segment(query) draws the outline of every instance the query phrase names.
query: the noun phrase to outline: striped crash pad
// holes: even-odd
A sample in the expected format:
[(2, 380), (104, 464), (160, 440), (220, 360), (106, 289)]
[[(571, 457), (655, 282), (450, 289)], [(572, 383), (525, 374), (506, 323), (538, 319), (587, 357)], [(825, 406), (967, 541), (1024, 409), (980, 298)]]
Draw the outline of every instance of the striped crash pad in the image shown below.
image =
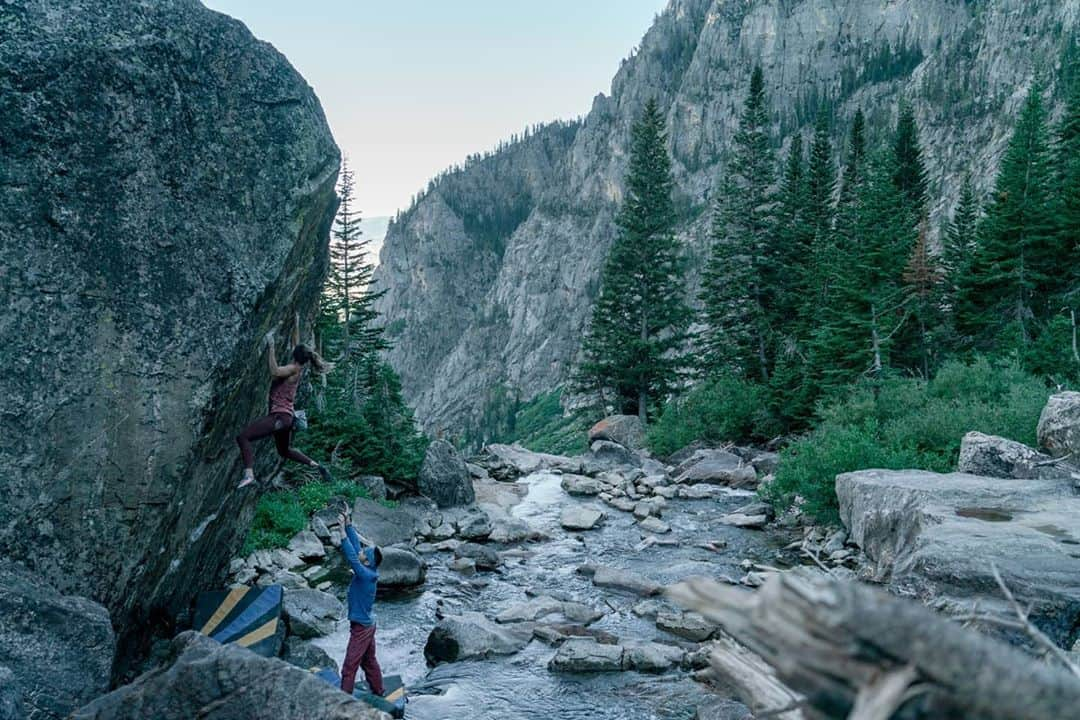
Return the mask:
[(200, 593), (196, 601), (194, 620), (195, 629), (223, 644), (234, 643), (247, 648), (265, 657), (276, 657), (280, 654), (284, 633), (284, 624), (281, 620), (283, 586), (273, 585), (266, 587), (239, 587), (226, 591), (213, 591)]
[[(400, 675), (390, 675), (383, 678), (384, 689), (385, 695), (380, 697), (371, 693), (367, 684), (358, 678), (353, 695), (356, 699), (360, 700), (373, 707), (389, 714), (394, 718), (403, 718), (407, 699), (405, 688)], [(317, 676), (335, 687), (340, 687), (341, 682), (340, 675), (331, 668), (314, 671)]]

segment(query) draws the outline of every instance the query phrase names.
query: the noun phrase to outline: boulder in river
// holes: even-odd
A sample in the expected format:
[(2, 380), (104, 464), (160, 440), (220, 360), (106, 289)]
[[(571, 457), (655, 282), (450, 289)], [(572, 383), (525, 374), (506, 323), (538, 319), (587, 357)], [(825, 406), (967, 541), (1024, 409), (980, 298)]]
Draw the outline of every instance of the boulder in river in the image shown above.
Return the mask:
[(1080, 462), (1080, 392), (1071, 391), (1055, 394), (1050, 397), (1040, 416), (1037, 428), (1038, 442), (1054, 457), (1062, 457), (1070, 454)]
[(643, 446), (645, 434), (643, 425), (640, 418), (634, 415), (614, 415), (605, 418), (593, 425), (588, 432), (588, 439), (590, 443), (599, 440), (609, 440), (632, 450), (640, 450)]
[(578, 573), (591, 577), (593, 584), (599, 587), (618, 590), (645, 597), (659, 595), (663, 590), (663, 586), (649, 578), (634, 572), (606, 566), (583, 565), (577, 569)]
[[(313, 89), (269, 43), (257, 40), (242, 23), (197, 2), (20, 0), (0, 3), (1, 134), (0, 231), (5, 318), (0, 325), (0, 346), (18, 367), (4, 379), (5, 438), (0, 456), (0, 557), (19, 558), (62, 594), (88, 597), (106, 606), (120, 633), (118, 663), (136, 662), (160, 618), (184, 613), (197, 593), (213, 587), (246, 532), (258, 491), (236, 492), (239, 465), (235, 434), (266, 410), (267, 375), (263, 334), (278, 329), (277, 357), (283, 357), (294, 312), (307, 324), (316, 311), (328, 264), (328, 234), (338, 203), (334, 190), (341, 158)], [(278, 460), (271, 442), (256, 445), (256, 476), (266, 476)]]
[(546, 469), (552, 469), (572, 473), (581, 472), (581, 464), (580, 460), (557, 455), (533, 452), (518, 445), (492, 444), (484, 447), (485, 463), (491, 475), (499, 480), (511, 480)]
[(97, 699), (71, 714), (72, 720), (186, 720), (191, 717), (206, 720), (236, 720), (240, 718), (271, 717), (282, 720), (377, 720), (386, 716), (311, 673), (276, 658), (265, 658), (235, 644), (223, 644), (190, 630), (172, 640), (169, 659), (164, 666), (141, 675), (135, 681)]
[(751, 488), (757, 484), (757, 475), (753, 466), (735, 454), (722, 450), (698, 450), (690, 459), (683, 462), (673, 473), (675, 482), (686, 484), (708, 483), (738, 488), (742, 487)]
[(687, 653), (679, 647), (653, 642), (646, 642), (627, 645), (624, 650), (624, 663), (628, 669), (646, 673), (662, 673), (680, 666)]
[(285, 591), (282, 606), (290, 634), (305, 639), (325, 636), (334, 632), (339, 621), (345, 617), (345, 609), (341, 601), (329, 593), (313, 589), (299, 589)]
[(466, 612), (459, 615), (449, 616), (442, 618), (429, 635), (423, 652), (429, 665), (462, 660), (485, 658), (494, 655), (508, 655), (521, 651), (532, 637), (533, 627), (531, 623), (520, 623), (508, 625), (499, 625), (478, 612)]
[(656, 622), (657, 627), (670, 633), (694, 642), (702, 642), (712, 637), (716, 630), (716, 626), (697, 613), (693, 612), (685, 612), (674, 611), (657, 613)]
[(849, 532), (849, 540), (861, 547), (871, 562), (877, 579), (888, 582), (893, 591), (969, 610), (975, 602), (983, 613), (1002, 608), (1004, 601), (991, 569), (996, 566), (1008, 587), (1025, 607), (1031, 606), (1031, 619), (1058, 644), (1067, 642), (1080, 619), (1080, 558), (1075, 548), (1080, 542), (1080, 501), (1070, 480), (1033, 480), (992, 478), (963, 474), (942, 474), (920, 471), (867, 470), (839, 475), (835, 481), (841, 518)]
[(493, 524), (488, 514), (478, 508), (474, 508), (469, 512), (462, 516), (457, 522), (457, 535), (464, 540), (486, 540), (490, 535), (493, 529)]
[(590, 444), (590, 450), (582, 457), (582, 472), (589, 475), (594, 475), (617, 468), (640, 467), (642, 462), (640, 457), (631, 450), (617, 443), (605, 440), (598, 440)]
[(417, 485), (419, 492), (432, 500), (441, 508), (463, 506), (475, 502), (475, 493), (472, 482), (472, 477), (467, 468), (464, 460), (453, 445), (443, 440), (435, 440), (428, 447), (418, 476)]
[(411, 587), (420, 585), (424, 582), (426, 575), (426, 562), (416, 553), (406, 549), (394, 547), (382, 548), (382, 561), (378, 569), (379, 581), (379, 587)]
[(560, 522), (561, 526), (567, 530), (582, 531), (594, 529), (600, 523), (604, 516), (602, 512), (593, 508), (581, 506), (572, 506), (564, 510), (561, 515)]
[(567, 622), (587, 625), (598, 620), (603, 617), (604, 613), (580, 602), (561, 600), (546, 595), (542, 595), (510, 606), (498, 614), (495, 619), (497, 623), (507, 623), (539, 620), (544, 619), (550, 622), (552, 615), (561, 615)]
[[(6, 561), (0, 563), (0, 676), (4, 689), (0, 694), (0, 706), (19, 707), (27, 718), (60, 718), (108, 689), (116, 642), (108, 612), (103, 606), (85, 598), (63, 595), (24, 567)], [(3, 718), (24, 716), (0, 714)]]
[(612, 672), (624, 670), (624, 648), (620, 645), (601, 644), (592, 638), (574, 637), (568, 639), (560, 645), (548, 665), (549, 669), (556, 672)]
[(562, 477), (561, 486), (565, 492), (571, 495), (586, 496), (593, 496), (598, 495), (605, 490), (605, 485), (599, 479), (582, 475), (566, 474)]
[(380, 546), (386, 546), (411, 542), (414, 536), (423, 532), (422, 519), (430, 509), (431, 503), (420, 498), (416, 498), (400, 502), (396, 507), (388, 507), (380, 502), (365, 498), (357, 498), (353, 508), (353, 521), (359, 532), (371, 541)]
[(474, 543), (459, 543), (454, 550), (455, 558), (462, 559), (468, 559), (473, 561), (475, 568), (483, 570), (495, 570), (501, 564), (501, 560), (497, 551), (490, 547)]

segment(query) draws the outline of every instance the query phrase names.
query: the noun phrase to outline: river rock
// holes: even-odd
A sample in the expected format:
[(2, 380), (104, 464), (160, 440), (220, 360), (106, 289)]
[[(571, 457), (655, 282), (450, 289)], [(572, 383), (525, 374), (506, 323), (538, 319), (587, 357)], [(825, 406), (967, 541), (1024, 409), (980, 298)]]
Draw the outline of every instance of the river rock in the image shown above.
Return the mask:
[(636, 506), (636, 502), (626, 497), (614, 496), (616, 497), (601, 498), (606, 504), (623, 512), (632, 512)]
[(409, 550), (393, 547), (381, 548), (382, 554), (382, 561), (378, 569), (378, 581), (380, 586), (387, 587), (413, 587), (423, 583), (426, 576), (426, 565), (423, 559), (417, 554)]
[(450, 443), (443, 440), (435, 440), (428, 447), (418, 476), (417, 485), (419, 492), (432, 500), (441, 508), (468, 505), (476, 501), (471, 476), (462, 457)]
[(448, 568), (465, 576), (471, 576), (476, 574), (477, 570), (477, 564), (473, 559), (461, 557), (463, 558), (457, 558), (450, 562)]
[(958, 472), (989, 477), (1025, 479), (1033, 479), (1043, 477), (1069, 477), (1068, 470), (1051, 464), (1052, 458), (1037, 451), (1021, 443), (997, 436), (988, 435), (974, 431), (966, 434), (962, 439), (957, 468)]
[(603, 518), (603, 513), (593, 508), (578, 506), (573, 506), (564, 510), (561, 515), (560, 523), (563, 528), (574, 531), (582, 531), (594, 529), (600, 522)]
[(625, 646), (624, 661), (627, 669), (645, 673), (662, 673), (681, 665), (686, 655), (685, 651), (680, 648), (660, 643), (648, 642)]
[(584, 496), (593, 496), (598, 495), (604, 490), (605, 486), (603, 482), (597, 478), (579, 475), (569, 474), (564, 474), (561, 482), (561, 486), (565, 492), (571, 495)]
[[(5, 692), (0, 692), (0, 706), (19, 707), (29, 718), (60, 718), (108, 689), (116, 642), (108, 611), (102, 606), (86, 598), (62, 595), (29, 570), (10, 562), (0, 560), (0, 668), (6, 668)], [(21, 714), (0, 717), (22, 718)]]
[(677, 497), (684, 499), (714, 499), (728, 496), (729, 491), (726, 487), (704, 483), (699, 483), (688, 485), (679, 485), (677, 488)]
[(558, 672), (607, 672), (620, 671), (624, 669), (623, 659), (624, 649), (621, 645), (602, 644), (591, 638), (575, 638), (568, 639), (560, 645), (548, 666), (550, 670)]
[(509, 518), (501, 518), (493, 521), (493, 528), (487, 539), (491, 542), (505, 544), (518, 543), (539, 538), (539, 534), (524, 520)]
[(673, 473), (675, 482), (686, 484), (706, 483), (736, 487), (744, 487), (751, 488), (756, 485), (757, 475), (753, 467), (734, 454), (723, 450), (702, 450), (695, 453), (691, 458), (680, 465)]
[(264, 658), (236, 644), (223, 644), (189, 630), (173, 639), (167, 666), (147, 672), (133, 682), (97, 699), (73, 713), (72, 720), (185, 720), (192, 717), (207, 720), (233, 720), (258, 716), (279, 718), (283, 720), (377, 720), (385, 716), (309, 672), (276, 658)]
[(305, 639), (326, 636), (335, 631), (338, 622), (345, 616), (344, 604), (331, 594), (313, 589), (297, 589), (284, 592), (282, 607), (288, 626), (290, 634)]
[(304, 561), (318, 561), (325, 557), (326, 552), (322, 542), (316, 534), (308, 529), (299, 533), (293, 537), (288, 546), (288, 550), (300, 559)]
[[(258, 491), (240, 491), (235, 433), (265, 411), (268, 379), (262, 337), (270, 329), (279, 329), (281, 358), (294, 312), (307, 322), (316, 310), (327, 267), (328, 231), (337, 207), (335, 189), (340, 156), (313, 90), (272, 45), (256, 40), (242, 23), (194, 2), (18, 0), (0, 4), (1, 136), (0, 231), (5, 319), (0, 324), (0, 344), (14, 365), (5, 377), (5, 439), (0, 457), (0, 557), (19, 558), (61, 593), (91, 598), (107, 607), (119, 631), (137, 643), (158, 617), (177, 616), (221, 572), (246, 533)], [(266, 475), (278, 460), (271, 442), (256, 445), (256, 475)], [(119, 665), (137, 658), (125, 652)]]
[(653, 516), (648, 516), (639, 522), (640, 529), (647, 532), (657, 534), (663, 534), (671, 532), (671, 528), (669, 524)]
[(310, 642), (296, 637), (287, 637), (284, 642), (281, 658), (286, 662), (305, 670), (332, 668), (338, 672), (338, 664), (326, 651)]
[(464, 540), (484, 540), (489, 537), (493, 529), (492, 521), (486, 513), (479, 509), (475, 509), (461, 517), (457, 523), (457, 536)]
[(533, 452), (518, 445), (492, 444), (485, 447), (484, 451), (493, 477), (502, 480), (511, 480), (546, 469), (554, 469), (570, 473), (577, 473), (581, 471), (581, 464), (580, 460), (549, 454)]
[(561, 600), (544, 595), (529, 599), (525, 602), (512, 605), (501, 612), (495, 618), (496, 622), (504, 623), (541, 620), (557, 614), (562, 616), (568, 622), (587, 625), (599, 620), (604, 615), (601, 611), (578, 602)]
[(631, 450), (617, 443), (605, 440), (598, 440), (590, 444), (590, 450), (582, 459), (582, 472), (588, 475), (596, 475), (602, 472), (619, 468), (640, 467), (641, 461), (638, 455)]
[(280, 585), (286, 590), (307, 588), (310, 585), (305, 577), (289, 570), (280, 570), (272, 576), (263, 576), (261, 585)]
[(1041, 414), (1037, 427), (1038, 443), (1056, 458), (1071, 454), (1080, 460), (1080, 392), (1070, 391), (1051, 395)]
[(474, 543), (461, 543), (454, 550), (455, 558), (466, 558), (473, 561), (476, 568), (484, 570), (495, 570), (502, 563), (498, 553), (492, 548), (482, 545)]
[(710, 638), (716, 630), (716, 626), (711, 623), (699, 614), (694, 612), (659, 612), (656, 618), (656, 627), (694, 642), (702, 642)]
[(754, 716), (748, 707), (734, 699), (726, 698), (714, 698), (698, 706), (695, 711), (694, 720), (754, 720)]
[(651, 579), (632, 571), (618, 569), (607, 566), (582, 565), (577, 569), (578, 573), (591, 577), (593, 584), (599, 587), (614, 589), (645, 597), (658, 595), (662, 592), (663, 587)]
[(1031, 619), (1057, 643), (1065, 643), (1080, 620), (1080, 561), (1074, 549), (1080, 541), (1080, 502), (1069, 480), (1029, 480), (990, 478), (964, 474), (941, 474), (919, 471), (868, 470), (838, 475), (836, 485), (841, 517), (853, 541), (866, 553), (877, 580), (886, 581), (895, 592), (963, 608), (978, 603), (981, 612), (1002, 607), (1003, 599), (990, 570), (993, 564), (1024, 607), (1031, 606)]
[(637, 416), (625, 415), (613, 415), (601, 420), (591, 427), (588, 433), (588, 439), (590, 443), (599, 440), (605, 440), (614, 442), (632, 450), (639, 450), (643, 447), (645, 432), (641, 419)]
[(459, 615), (443, 617), (429, 635), (423, 652), (429, 665), (462, 660), (485, 658), (494, 655), (508, 655), (520, 651), (529, 641), (534, 629), (528, 622), (509, 625), (498, 625), (478, 612), (466, 612)]

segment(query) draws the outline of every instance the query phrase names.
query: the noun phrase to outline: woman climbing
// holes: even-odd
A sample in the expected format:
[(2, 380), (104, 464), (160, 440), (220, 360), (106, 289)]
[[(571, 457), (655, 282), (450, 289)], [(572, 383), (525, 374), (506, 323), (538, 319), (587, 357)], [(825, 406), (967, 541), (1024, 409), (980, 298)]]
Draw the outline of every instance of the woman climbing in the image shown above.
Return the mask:
[(269, 393), (269, 414), (248, 425), (236, 438), (244, 464), (243, 478), (238, 487), (243, 488), (255, 482), (253, 470), (254, 456), (251, 442), (273, 435), (278, 454), (282, 457), (318, 469), (324, 480), (330, 480), (330, 473), (326, 467), (312, 460), (299, 451), (290, 447), (294, 418), (294, 403), (296, 392), (302, 378), (305, 366), (309, 364), (319, 373), (327, 373), (332, 367), (321, 356), (300, 342), (299, 315), (295, 319), (292, 337), (292, 362), (281, 367), (277, 363), (274, 347), (274, 330), (265, 335), (270, 373), (272, 380)]

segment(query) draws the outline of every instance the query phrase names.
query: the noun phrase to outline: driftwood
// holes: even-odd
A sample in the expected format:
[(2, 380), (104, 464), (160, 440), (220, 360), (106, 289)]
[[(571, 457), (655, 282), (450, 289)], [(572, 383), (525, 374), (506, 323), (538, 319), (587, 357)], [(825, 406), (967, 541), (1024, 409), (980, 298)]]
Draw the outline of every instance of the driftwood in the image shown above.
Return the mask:
[[(1065, 670), (1043, 663), (1018, 649), (933, 613), (917, 602), (891, 596), (878, 589), (825, 576), (793, 572), (774, 575), (755, 593), (697, 578), (670, 588), (668, 596), (724, 627), (725, 631), (772, 667), (780, 681), (804, 698), (801, 710), (807, 718), (845, 718), (863, 720), (953, 719), (1030, 720), (1076, 717), (1080, 706), (1080, 679)], [(714, 667), (727, 677), (732, 669), (730, 653), (722, 643), (713, 659)], [(761, 707), (764, 696), (749, 698), (759, 714), (774, 708)], [(736, 683), (746, 693), (748, 683)]]

